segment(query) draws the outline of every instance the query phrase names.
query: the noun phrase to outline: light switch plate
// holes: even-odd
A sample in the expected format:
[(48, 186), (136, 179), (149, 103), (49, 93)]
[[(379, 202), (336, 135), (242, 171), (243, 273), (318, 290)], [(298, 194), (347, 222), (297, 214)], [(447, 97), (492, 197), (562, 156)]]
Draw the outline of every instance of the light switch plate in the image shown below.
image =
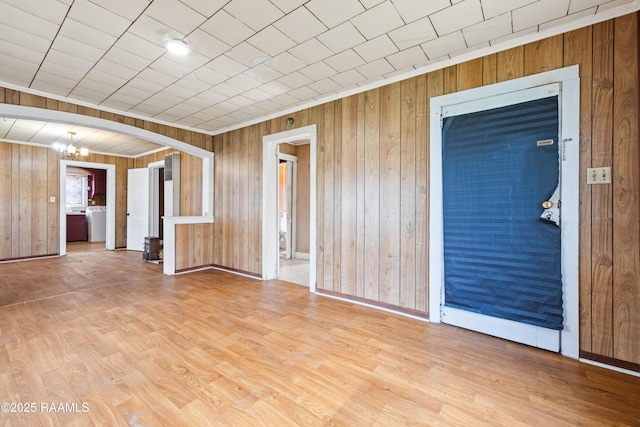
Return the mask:
[(50, 204), (51, 203), (55, 203), (56, 199), (56, 197), (55, 196), (51, 196), (49, 199)]
[(611, 167), (600, 167), (598, 168), (587, 168), (587, 184), (611, 184)]

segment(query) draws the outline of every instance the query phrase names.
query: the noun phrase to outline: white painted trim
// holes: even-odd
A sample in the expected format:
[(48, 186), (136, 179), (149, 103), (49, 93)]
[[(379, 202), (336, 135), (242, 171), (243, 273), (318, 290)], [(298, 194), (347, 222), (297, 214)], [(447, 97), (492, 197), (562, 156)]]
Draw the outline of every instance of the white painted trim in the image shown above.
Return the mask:
[[(159, 175), (159, 169), (163, 168), (165, 163), (162, 159), (162, 161), (153, 162), (148, 164), (147, 167), (149, 174), (149, 236), (159, 236), (160, 221), (159, 220), (159, 187), (160, 181), (164, 181), (164, 177)], [(156, 229), (158, 232), (156, 235)]]
[(295, 259), (308, 260), (310, 260), (310, 254), (308, 253), (299, 252), (295, 252), (295, 256), (294, 254)]
[(479, 99), (485, 99), (556, 83), (560, 84), (560, 127), (561, 137), (565, 142), (561, 141), (562, 207), (562, 229), (561, 233), (562, 249), (562, 269), (564, 316), (564, 328), (561, 333), (560, 350), (563, 355), (573, 358), (579, 358), (579, 334), (578, 229), (579, 207), (578, 195), (579, 181), (579, 86), (578, 65), (568, 67), (505, 82), (433, 98), (431, 100), (430, 135), (430, 180), (429, 303), (430, 320), (434, 323), (441, 323), (441, 304), (444, 299), (442, 196), (442, 134), (440, 126), (441, 118), (457, 108), (459, 104)]
[(596, 366), (615, 371), (636, 377), (640, 377), (640, 372), (633, 371), (615, 366), (602, 363), (588, 359), (584, 358), (580, 358), (579, 361), (588, 364)]
[(351, 304), (370, 308), (390, 313), (396, 314), (401, 316), (428, 323), (431, 321), (425, 318), (409, 314), (408, 313), (376, 305), (350, 299), (334, 295), (319, 293), (314, 290), (312, 293), (319, 296), (348, 303)]
[(103, 169), (107, 171), (107, 187), (106, 202), (107, 206), (106, 215), (106, 237), (105, 246), (107, 250), (115, 250), (115, 228), (116, 172), (116, 166), (111, 164), (107, 164), (88, 162), (64, 160), (60, 160), (59, 171), (59, 252), (60, 256), (66, 255), (66, 174), (67, 166), (91, 168), (96, 169)]
[(278, 257), (278, 230), (277, 207), (277, 174), (278, 144), (288, 142), (303, 140), (309, 140), (310, 146), (310, 269), (310, 292), (315, 292), (316, 286), (316, 277), (317, 207), (317, 126), (315, 124), (262, 137), (263, 145), (262, 209), (262, 280), (269, 280), (277, 277)]
[(178, 216), (166, 217), (165, 215), (163, 223), (163, 239), (164, 244), (163, 249), (163, 273), (166, 275), (176, 275), (176, 268), (175, 264), (176, 260), (175, 241), (175, 229), (177, 224), (200, 224), (213, 223), (215, 219), (211, 216)]

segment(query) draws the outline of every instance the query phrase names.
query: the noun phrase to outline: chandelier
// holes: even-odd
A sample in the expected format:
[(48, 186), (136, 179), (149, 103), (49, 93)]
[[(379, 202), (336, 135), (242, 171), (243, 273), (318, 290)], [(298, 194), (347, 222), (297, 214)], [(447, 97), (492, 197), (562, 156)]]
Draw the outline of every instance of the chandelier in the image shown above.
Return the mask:
[(69, 145), (67, 145), (56, 142), (51, 146), (56, 152), (61, 159), (72, 160), (77, 160), (88, 155), (90, 151), (86, 148), (81, 148), (79, 151), (73, 143), (73, 138), (77, 133), (69, 130), (68, 133), (70, 137), (70, 141)]

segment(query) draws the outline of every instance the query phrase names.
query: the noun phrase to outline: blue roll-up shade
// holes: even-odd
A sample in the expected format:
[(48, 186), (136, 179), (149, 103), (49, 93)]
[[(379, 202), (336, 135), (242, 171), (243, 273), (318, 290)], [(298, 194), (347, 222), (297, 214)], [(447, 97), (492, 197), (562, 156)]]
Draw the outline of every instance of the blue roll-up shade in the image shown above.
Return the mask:
[(443, 119), (443, 198), (445, 305), (478, 313), (558, 330), (562, 328), (562, 291), (560, 271), (560, 229), (555, 223), (539, 218), (543, 211), (542, 203), (550, 197), (558, 185), (559, 174), (558, 141), (559, 129), (557, 96), (524, 103)]

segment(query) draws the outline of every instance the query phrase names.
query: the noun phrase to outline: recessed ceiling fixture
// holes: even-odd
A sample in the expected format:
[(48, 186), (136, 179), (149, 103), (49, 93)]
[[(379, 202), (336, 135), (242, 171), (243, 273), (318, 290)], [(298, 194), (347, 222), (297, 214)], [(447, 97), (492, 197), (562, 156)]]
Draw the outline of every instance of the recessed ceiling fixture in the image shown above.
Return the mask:
[(190, 49), (188, 45), (184, 40), (178, 38), (174, 38), (166, 42), (166, 47), (169, 52), (179, 55), (185, 55), (189, 53)]

